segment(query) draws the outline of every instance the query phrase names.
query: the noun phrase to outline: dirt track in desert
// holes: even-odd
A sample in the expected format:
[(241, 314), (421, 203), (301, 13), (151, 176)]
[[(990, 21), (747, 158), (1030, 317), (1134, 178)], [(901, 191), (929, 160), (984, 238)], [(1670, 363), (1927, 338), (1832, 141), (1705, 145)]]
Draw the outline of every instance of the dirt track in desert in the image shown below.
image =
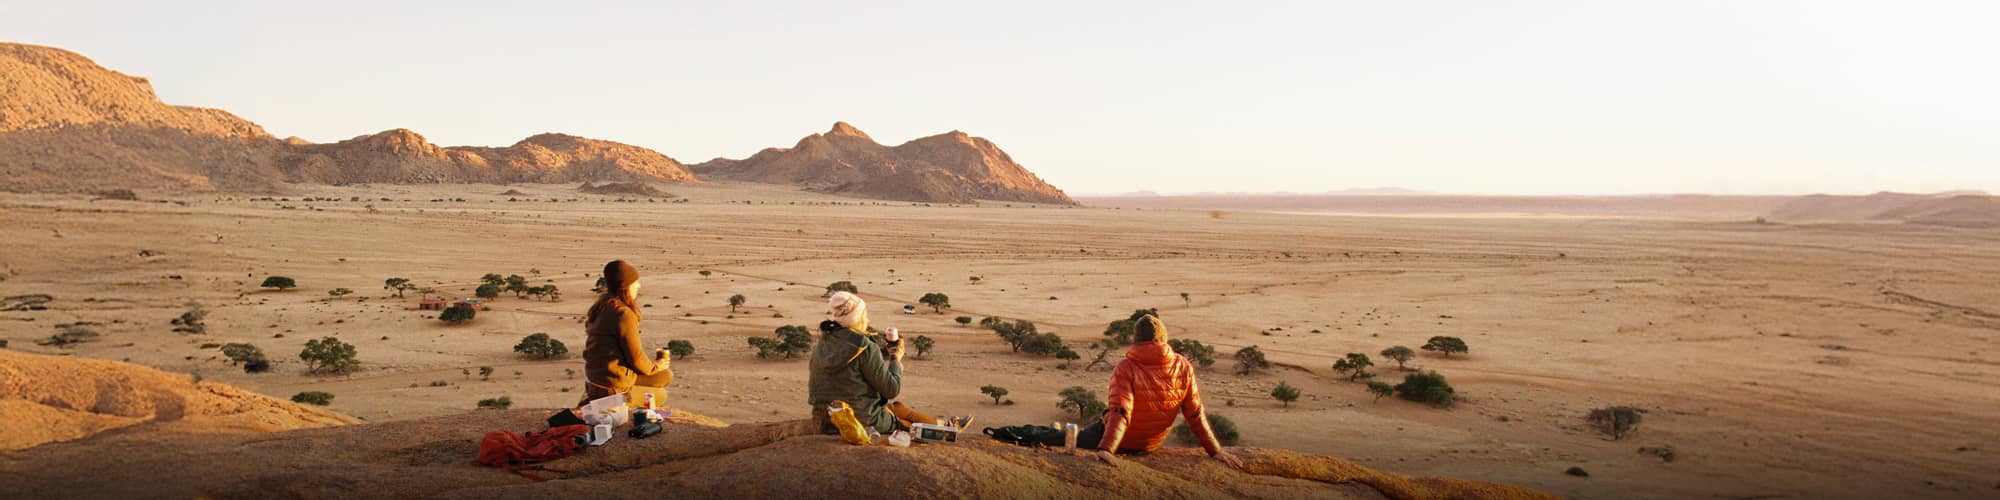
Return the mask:
[[(698, 353), (675, 362), (674, 404), (731, 422), (787, 421), (806, 414), (804, 360), (757, 360), (744, 338), (822, 319), (824, 285), (844, 279), (858, 284), (878, 324), (937, 339), (936, 353), (907, 363), (905, 402), (937, 414), (977, 414), (979, 427), (1063, 419), (1055, 393), (1078, 384), (1103, 393), (1107, 370), (1060, 369), (1058, 360), (1013, 353), (986, 329), (956, 324), (954, 316), (1025, 318), (1081, 347), (1135, 308), (1158, 308), (1175, 336), (1217, 345), (1221, 360), (1200, 380), (1209, 408), (1238, 422), (1247, 445), (1324, 453), (1393, 472), (1511, 482), (1575, 497), (1989, 497), (2000, 492), (2000, 287), (2000, 231), (1894, 224), (1799, 225), (1587, 218), (1365, 217), (1015, 206), (928, 206), (828, 197), (775, 187), (722, 184), (671, 188), (690, 202), (608, 202), (565, 185), (303, 187), (282, 203), (229, 194), (145, 195), (145, 202), (58, 195), (0, 194), (0, 295), (51, 294), (50, 310), (0, 312), (0, 336), (15, 350), (130, 361), (284, 397), (309, 389), (336, 394), (331, 409), (377, 422), (466, 412), (480, 399), (509, 395), (518, 407), (558, 407), (576, 402), (580, 362), (524, 360), (510, 350), (524, 335), (545, 331), (579, 351), (593, 276), (607, 259), (626, 258), (641, 268), (648, 345), (691, 339)], [(1417, 347), (1432, 335), (1462, 336), (1472, 347), (1468, 356), (1420, 355), (1411, 365), (1444, 373), (1465, 399), (1449, 411), (1371, 395), (1329, 368), (1342, 353), (1368, 353), (1384, 381), (1402, 374), (1375, 353), (1394, 345)], [(484, 273), (519, 274), (561, 287), (560, 302), (501, 297), (469, 325), (447, 326), (381, 288), (384, 278), (404, 277), (462, 298)], [(357, 345), (363, 369), (346, 376), (309, 376), (295, 355), (307, 340), (332, 335)], [(1584, 426), (1588, 410), (1628, 404), (1649, 410), (1637, 434), (1614, 442)], [(204, 343), (251, 342), (273, 356), (274, 373), (245, 375)], [(37, 346), (60, 322), (97, 321), (102, 338), (73, 347)], [(1279, 367), (1249, 376), (1234, 375), (1227, 353), (1259, 345)], [(207, 335), (178, 335), (168, 323), (194, 301), (209, 311)], [(899, 312), (926, 292), (949, 293), (954, 307), (943, 314)], [(1305, 396), (1285, 408), (1268, 394), (1281, 380), (1302, 388)], [(268, 274), (293, 277), (300, 288), (281, 292), (256, 288)], [(979, 386), (1006, 386), (1015, 405), (995, 406)], [(1664, 445), (1676, 450), (1672, 463), (1636, 450)], [(732, 316), (725, 300), (744, 294), (749, 305)], [(1588, 479), (1563, 474), (1572, 465), (1589, 471)]]

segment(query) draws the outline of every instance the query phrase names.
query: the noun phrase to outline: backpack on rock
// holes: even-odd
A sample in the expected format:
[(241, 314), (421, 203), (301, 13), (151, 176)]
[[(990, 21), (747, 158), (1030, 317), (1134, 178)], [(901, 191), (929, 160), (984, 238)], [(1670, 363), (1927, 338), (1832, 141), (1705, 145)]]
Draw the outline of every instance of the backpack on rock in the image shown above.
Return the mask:
[(478, 455), (478, 461), (483, 464), (504, 469), (535, 481), (542, 481), (548, 479), (528, 474), (523, 470), (539, 470), (561, 473), (566, 471), (535, 466), (522, 469), (515, 469), (515, 464), (531, 464), (553, 460), (577, 454), (583, 446), (576, 437), (590, 435), (590, 427), (583, 425), (570, 425), (551, 428), (543, 432), (520, 434), (504, 430), (492, 430), (483, 437)]

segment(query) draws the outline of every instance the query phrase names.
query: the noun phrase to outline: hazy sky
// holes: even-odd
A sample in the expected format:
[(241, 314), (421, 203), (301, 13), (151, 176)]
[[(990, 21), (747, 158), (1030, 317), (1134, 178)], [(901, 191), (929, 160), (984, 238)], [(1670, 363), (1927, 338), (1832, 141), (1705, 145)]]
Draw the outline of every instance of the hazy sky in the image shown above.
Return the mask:
[(282, 135), (327, 142), (402, 126), (444, 145), (504, 145), (540, 131), (558, 131), (646, 146), (690, 163), (782, 146), (845, 119), (888, 145), (954, 129), (993, 139), (1024, 165), (1068, 192), (1314, 191), (1382, 185), (1461, 193), (1792, 193), (2000, 189), (2000, 1), (1884, 1), (1252, 2), (799, 2), (462, 2), (125, 2), (0, 0), (0, 39), (78, 50), (113, 70), (149, 77), (166, 102), (228, 109)]

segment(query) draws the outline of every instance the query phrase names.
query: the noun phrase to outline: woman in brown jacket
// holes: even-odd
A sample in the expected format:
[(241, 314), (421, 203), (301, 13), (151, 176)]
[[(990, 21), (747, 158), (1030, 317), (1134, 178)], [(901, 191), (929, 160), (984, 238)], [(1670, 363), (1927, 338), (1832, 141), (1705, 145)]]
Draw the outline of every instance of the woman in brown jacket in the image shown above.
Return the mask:
[[(603, 274), (604, 290), (587, 312), (585, 322), (586, 341), (582, 356), (585, 363), (586, 384), (584, 402), (616, 394), (625, 394), (637, 387), (665, 396), (659, 390), (670, 383), (673, 377), (665, 349), (648, 355), (643, 346), (639, 329), (640, 315), (635, 301), (640, 287), (636, 269), (622, 259), (606, 263)], [(636, 405), (645, 403), (640, 400), (629, 402)]]

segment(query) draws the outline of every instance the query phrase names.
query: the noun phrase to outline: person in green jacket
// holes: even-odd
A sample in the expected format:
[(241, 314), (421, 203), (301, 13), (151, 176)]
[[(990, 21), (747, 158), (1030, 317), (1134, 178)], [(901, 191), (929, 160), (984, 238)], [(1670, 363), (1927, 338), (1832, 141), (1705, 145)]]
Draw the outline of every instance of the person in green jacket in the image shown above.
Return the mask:
[(863, 426), (882, 434), (908, 428), (914, 422), (963, 428), (971, 423), (971, 417), (957, 417), (940, 420), (914, 410), (899, 402), (892, 402), (900, 393), (902, 386), (902, 350), (899, 336), (893, 327), (884, 335), (878, 336), (870, 332), (865, 301), (849, 292), (837, 292), (829, 298), (832, 320), (820, 322), (821, 338), (810, 357), (809, 396), (813, 418), (825, 434), (839, 433), (828, 417), (827, 406), (836, 401), (844, 401), (853, 409), (857, 418)]

